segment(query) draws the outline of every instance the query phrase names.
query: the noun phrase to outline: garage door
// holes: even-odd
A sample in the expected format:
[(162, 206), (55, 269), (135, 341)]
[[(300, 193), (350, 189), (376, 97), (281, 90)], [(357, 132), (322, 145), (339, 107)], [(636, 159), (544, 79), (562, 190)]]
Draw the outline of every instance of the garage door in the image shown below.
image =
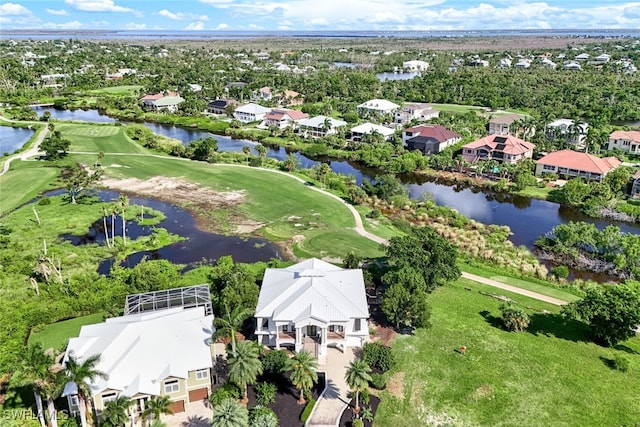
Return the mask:
[(181, 400), (182, 401), (177, 401), (173, 402), (169, 405), (169, 409), (175, 414), (176, 413), (180, 413), (185, 411), (185, 402)]
[(191, 402), (200, 401), (208, 398), (208, 392), (207, 388), (200, 388), (202, 389), (198, 389), (189, 391), (189, 402)]

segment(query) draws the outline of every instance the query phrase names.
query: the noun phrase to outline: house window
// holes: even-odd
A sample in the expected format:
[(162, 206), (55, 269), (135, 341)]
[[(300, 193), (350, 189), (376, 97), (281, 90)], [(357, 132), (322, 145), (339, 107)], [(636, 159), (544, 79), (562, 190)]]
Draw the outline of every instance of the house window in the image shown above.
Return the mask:
[(282, 331), (284, 332), (288, 332), (288, 325), (283, 325), (282, 327)]
[[(103, 404), (109, 401), (112, 401), (116, 399), (117, 395), (115, 392), (110, 392), (112, 393), (108, 393), (102, 394), (102, 398)], [(77, 398), (75, 404), (77, 405)], [(72, 402), (73, 404), (73, 399)]]
[(179, 384), (178, 380), (172, 380), (166, 382), (164, 387), (165, 393), (173, 393), (179, 391)]
[(630, 145), (630, 141), (626, 140), (624, 141), (623, 142), (623, 146), (628, 146)]
[(357, 332), (361, 330), (361, 319), (355, 319), (354, 324), (354, 331)]
[(269, 320), (267, 319), (263, 319), (262, 322), (262, 327), (263, 329), (267, 329), (269, 325)]
[[(71, 406), (77, 407), (79, 404), (77, 395), (71, 395), (70, 398)], [(103, 400), (104, 402), (104, 398), (103, 396)]]
[(555, 166), (551, 165), (543, 165), (543, 169), (546, 170), (554, 171), (555, 170)]
[(209, 370), (207, 369), (203, 369), (201, 370), (197, 370), (196, 373), (196, 379), (198, 380), (207, 379), (209, 376)]

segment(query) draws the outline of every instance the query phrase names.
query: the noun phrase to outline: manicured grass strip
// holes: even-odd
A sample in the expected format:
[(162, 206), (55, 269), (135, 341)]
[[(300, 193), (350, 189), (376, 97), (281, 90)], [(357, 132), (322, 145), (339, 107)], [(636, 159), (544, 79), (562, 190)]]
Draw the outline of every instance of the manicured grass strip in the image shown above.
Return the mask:
[(96, 94), (131, 94), (137, 91), (143, 87), (140, 85), (120, 85), (122, 86), (117, 86), (97, 89), (89, 91), (89, 93)]
[(71, 124), (65, 123), (56, 125), (56, 130), (61, 132), (62, 136), (71, 142), (69, 151), (90, 152), (97, 152), (144, 153), (150, 152), (129, 139), (126, 135), (123, 126), (107, 125), (99, 125)]
[(501, 282), (513, 286), (528, 290), (569, 302), (579, 299), (576, 295), (564, 290), (559, 286), (549, 283), (548, 286), (544, 284), (526, 280), (496, 274), (495, 272), (474, 266), (459, 263), (459, 268), (464, 271)]
[(55, 181), (59, 172), (57, 168), (49, 167), (40, 162), (32, 161), (22, 162), (24, 161), (14, 160), (11, 165), (11, 169), (5, 174), (0, 177), (0, 214), (4, 214), (16, 208), (26, 202), (32, 199), (45, 190)]
[[(397, 337), (393, 346), (398, 362), (376, 415), (376, 426), (454, 425), (521, 426), (579, 426), (634, 425), (640, 417), (640, 407), (635, 390), (640, 389), (640, 338), (629, 340), (619, 350), (600, 347), (590, 342), (586, 325), (562, 319), (557, 313), (557, 307), (462, 279), (453, 284), (437, 289), (430, 298), (433, 311), (431, 329), (416, 331), (415, 335)], [(501, 329), (499, 307), (502, 301), (478, 292), (509, 296), (524, 306), (531, 317), (529, 332), (511, 333)], [(630, 372), (624, 373), (612, 369), (606, 364), (618, 354), (630, 360)], [(467, 347), (465, 356), (456, 351), (463, 345)]]
[(69, 338), (77, 337), (82, 326), (90, 324), (99, 323), (103, 322), (104, 313), (98, 313), (58, 322), (44, 326), (40, 331), (33, 331), (29, 337), (29, 345), (39, 341), (45, 348), (61, 349), (65, 346)]

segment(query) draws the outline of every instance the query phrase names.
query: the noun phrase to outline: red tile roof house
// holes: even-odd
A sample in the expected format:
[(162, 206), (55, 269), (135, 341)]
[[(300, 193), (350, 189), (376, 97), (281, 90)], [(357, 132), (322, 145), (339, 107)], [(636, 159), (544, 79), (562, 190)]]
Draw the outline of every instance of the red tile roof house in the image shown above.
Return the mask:
[(141, 98), (142, 102), (147, 109), (158, 111), (162, 110), (166, 110), (170, 112), (174, 112), (177, 111), (178, 105), (185, 101), (175, 92), (167, 91), (167, 92), (155, 94), (148, 94)]
[(479, 160), (494, 160), (506, 163), (517, 163), (519, 160), (532, 157), (535, 145), (531, 143), (515, 137), (511, 135), (499, 135), (490, 135), (470, 143), (463, 146), (463, 157), (469, 162), (473, 163)]
[(449, 146), (453, 145), (461, 140), (461, 135), (446, 128), (440, 125), (421, 125), (404, 129), (402, 137), (403, 141), (407, 146), (409, 151), (418, 150), (424, 154), (437, 154)]
[(606, 174), (620, 165), (621, 161), (614, 157), (599, 158), (587, 153), (570, 150), (561, 150), (549, 154), (536, 161), (536, 175), (541, 175), (545, 173), (553, 173), (565, 177), (575, 177), (579, 176), (591, 180), (601, 181)]
[(280, 109), (274, 109), (265, 114), (264, 119), (260, 127), (264, 127), (268, 128), (272, 126), (277, 126), (280, 130), (290, 126), (295, 127), (298, 121), (304, 119), (308, 119), (309, 115), (298, 110)]
[(640, 154), (640, 131), (615, 131), (610, 134), (607, 149), (609, 150), (616, 149), (616, 148), (628, 153), (633, 154)]

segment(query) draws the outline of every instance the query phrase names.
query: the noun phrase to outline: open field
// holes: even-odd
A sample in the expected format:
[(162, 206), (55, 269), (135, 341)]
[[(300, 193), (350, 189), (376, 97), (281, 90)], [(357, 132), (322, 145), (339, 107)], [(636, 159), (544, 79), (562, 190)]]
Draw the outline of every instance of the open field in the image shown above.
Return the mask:
[(56, 167), (48, 167), (41, 162), (35, 161), (14, 161), (11, 165), (11, 169), (5, 174), (0, 177), (0, 214), (4, 214), (12, 210), (35, 197), (43, 191), (49, 188), (58, 175), (59, 171)]
[(60, 349), (66, 346), (67, 341), (71, 337), (77, 337), (82, 326), (95, 323), (99, 323), (103, 321), (104, 313), (96, 313), (89, 315), (50, 324), (37, 331), (32, 331), (29, 337), (29, 345), (39, 341), (45, 349), (48, 348)]
[(89, 93), (94, 94), (98, 94), (121, 95), (132, 95), (144, 87), (140, 85), (122, 85), (120, 86), (116, 86), (104, 88), (97, 89), (89, 91)]
[(130, 140), (126, 135), (123, 126), (103, 125), (69, 124), (65, 123), (56, 125), (56, 130), (61, 132), (62, 136), (72, 142), (68, 151), (105, 152), (134, 153), (148, 153), (149, 151)]
[[(455, 283), (436, 290), (430, 299), (433, 310), (431, 329), (417, 331), (415, 336), (399, 336), (393, 345), (398, 364), (376, 415), (376, 425), (385, 426), (447, 425), (528, 426), (592, 426), (635, 425), (640, 417), (640, 374), (640, 338), (629, 340), (615, 349), (599, 347), (587, 339), (588, 328), (580, 323), (564, 320), (557, 313), (557, 307), (461, 279)], [(498, 324), (500, 301), (490, 296), (482, 295), (480, 291), (510, 297), (526, 308), (531, 317), (530, 331), (523, 333), (507, 333)], [(616, 354), (626, 357), (630, 360), (630, 372), (622, 373), (607, 366)], [(467, 347), (466, 356), (455, 352), (463, 345)]]

